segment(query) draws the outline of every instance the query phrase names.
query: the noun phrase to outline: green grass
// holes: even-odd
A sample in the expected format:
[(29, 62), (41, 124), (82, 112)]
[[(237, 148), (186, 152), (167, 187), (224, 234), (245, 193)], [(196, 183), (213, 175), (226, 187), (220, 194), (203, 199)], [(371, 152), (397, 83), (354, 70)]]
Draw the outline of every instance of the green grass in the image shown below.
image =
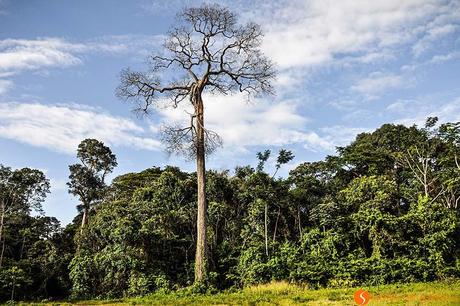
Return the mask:
[[(282, 282), (268, 284), (249, 287), (239, 291), (200, 295), (187, 293), (184, 290), (167, 294), (155, 293), (144, 297), (113, 300), (100, 300), (53, 303), (19, 303), (19, 305), (356, 305), (353, 298), (354, 292), (360, 288), (328, 289), (311, 290), (306, 287), (298, 286)], [(371, 299), (368, 305), (460, 305), (460, 280), (455, 281), (426, 283), (398, 284), (369, 287), (364, 287), (371, 295)]]

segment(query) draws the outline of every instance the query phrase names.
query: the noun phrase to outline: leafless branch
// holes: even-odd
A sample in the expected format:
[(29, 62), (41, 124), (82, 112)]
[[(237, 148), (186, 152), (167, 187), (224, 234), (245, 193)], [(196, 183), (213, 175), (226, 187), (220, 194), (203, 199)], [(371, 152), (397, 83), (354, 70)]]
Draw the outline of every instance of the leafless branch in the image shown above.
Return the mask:
[[(117, 95), (121, 98), (135, 102), (135, 111), (145, 114), (159, 101), (171, 101), (173, 108), (177, 106), (188, 98), (194, 108), (196, 118), (202, 118), (202, 92), (208, 92), (214, 94), (228, 94), (236, 92), (241, 92), (251, 96), (265, 93), (274, 94), (272, 82), (276, 74), (274, 65), (260, 50), (263, 34), (258, 24), (250, 23), (243, 25), (238, 25), (236, 15), (226, 8), (216, 5), (205, 5), (200, 7), (184, 9), (177, 17), (177, 24), (169, 32), (164, 44), (164, 53), (152, 55), (149, 59), (149, 69), (145, 72), (135, 72), (128, 69), (121, 71), (121, 83), (117, 90)], [(167, 144), (168, 151), (189, 151), (196, 146), (194, 125), (184, 129), (176, 126), (163, 129), (163, 139)], [(220, 137), (215, 133), (205, 129), (206, 147), (206, 155), (222, 144)], [(204, 129), (204, 121), (200, 127)]]
[[(197, 145), (196, 129), (194, 125), (192, 125), (185, 127), (181, 127), (178, 125), (165, 125), (161, 127), (162, 142), (165, 144), (166, 150), (169, 154), (178, 153), (182, 154), (191, 160), (196, 157)], [(205, 154), (208, 155), (212, 154), (215, 150), (222, 146), (223, 142), (218, 134), (210, 130), (205, 129)]]

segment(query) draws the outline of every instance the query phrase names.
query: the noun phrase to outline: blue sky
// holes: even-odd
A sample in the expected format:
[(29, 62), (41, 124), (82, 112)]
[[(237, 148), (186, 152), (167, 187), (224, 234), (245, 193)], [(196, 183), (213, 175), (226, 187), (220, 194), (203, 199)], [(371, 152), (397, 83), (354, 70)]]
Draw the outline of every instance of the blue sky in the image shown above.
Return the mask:
[[(427, 116), (439, 116), (441, 121), (460, 121), (460, 1), (436, 0), (335, 1), (313, 0), (250, 1), (235, 0), (220, 2), (239, 14), (241, 22), (254, 21), (261, 25), (265, 33), (262, 51), (276, 63), (279, 73), (275, 84), (277, 95), (247, 102), (241, 95), (205, 97), (207, 124), (222, 136), (225, 145), (208, 161), (208, 167), (215, 169), (233, 169), (235, 165), (256, 164), (255, 153), (263, 149), (289, 148), (296, 154), (295, 160), (284, 170), (284, 174), (301, 162), (317, 160), (334, 153), (334, 147), (349, 143), (357, 133), (374, 129), (384, 123), (421, 124)], [(163, 151), (158, 132), (159, 125), (188, 119), (183, 109), (159, 109), (147, 118), (139, 118), (130, 112), (130, 106), (116, 98), (114, 93), (119, 81), (120, 70), (127, 67), (143, 69), (147, 56), (158, 51), (176, 12), (184, 6), (200, 5), (201, 1), (109, 1), (44, 1), (0, 0), (0, 163), (16, 168), (27, 166), (43, 170), (51, 180), (52, 190), (43, 207), (47, 214), (58, 217), (65, 225), (76, 215), (76, 200), (67, 194), (68, 165), (76, 162), (75, 153), (78, 143), (85, 138), (97, 138), (109, 145), (118, 157), (119, 165), (112, 176), (153, 166), (176, 165), (192, 172), (194, 164), (179, 157), (169, 156)]]

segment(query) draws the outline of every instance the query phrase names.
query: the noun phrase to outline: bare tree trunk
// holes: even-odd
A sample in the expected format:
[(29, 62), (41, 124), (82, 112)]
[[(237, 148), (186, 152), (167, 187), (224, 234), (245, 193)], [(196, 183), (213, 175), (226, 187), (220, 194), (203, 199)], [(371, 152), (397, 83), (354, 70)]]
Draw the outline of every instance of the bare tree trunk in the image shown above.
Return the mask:
[(12, 289), (11, 292), (10, 300), (13, 301), (14, 301), (15, 288), (16, 282), (16, 277), (14, 276)]
[(299, 232), (299, 241), (301, 241), (302, 235), (301, 217), (300, 212), (300, 207), (298, 204), (297, 209), (298, 222)]
[(279, 218), (280, 216), (280, 209), (279, 207), (276, 220), (275, 225), (273, 237), (273, 243), (277, 242), (276, 241), (277, 230)]
[(428, 183), (427, 174), (426, 170), (423, 174), (423, 179), (424, 191), (425, 197), (428, 197), (429, 195), (429, 191), (428, 186), (429, 188)]
[(83, 209), (82, 224), (81, 222), (80, 234), (84, 233), (83, 232), (83, 230), (85, 226), (88, 222), (88, 209), (85, 204), (85, 207)]
[(1, 242), (3, 235), (2, 237), (3, 232), (4, 220), (5, 211), (5, 207), (3, 203), (2, 202), (2, 207), (1, 205), (2, 211), (0, 219), (0, 240)]
[(267, 258), (269, 256), (268, 247), (268, 205), (266, 201), (265, 204), (265, 212), (264, 217), (265, 237), (265, 244), (266, 254)]
[(206, 231), (207, 221), (207, 207), (205, 191), (205, 143), (204, 125), (203, 102), (200, 95), (198, 95), (195, 100), (195, 104), (197, 137), (196, 150), (197, 174), (197, 185), (198, 191), (197, 206), (197, 239), (195, 265), (195, 283), (202, 282), (207, 272), (208, 259), (207, 256), (207, 235)]
[(4, 257), (5, 245), (5, 239), (3, 238), (1, 242), (2, 242), (2, 248), (0, 254), (0, 268), (2, 267), (3, 257)]
[(26, 238), (25, 234), (24, 234), (21, 247), (20, 256), (20, 260), (22, 259), (24, 250), (25, 242)]
[(5, 213), (5, 205), (2, 201), (2, 211), (0, 219), (0, 242), (2, 243), (2, 247), (0, 255), (0, 268), (2, 267), (4, 250), (5, 248), (5, 242), (3, 238), (4, 219)]

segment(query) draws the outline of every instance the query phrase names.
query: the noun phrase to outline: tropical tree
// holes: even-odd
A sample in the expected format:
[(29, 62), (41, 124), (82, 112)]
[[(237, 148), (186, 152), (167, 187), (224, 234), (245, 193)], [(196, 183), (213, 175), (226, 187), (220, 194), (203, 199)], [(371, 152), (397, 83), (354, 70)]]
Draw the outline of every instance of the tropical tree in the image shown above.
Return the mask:
[(275, 75), (272, 62), (261, 53), (260, 48), (263, 33), (257, 24), (251, 23), (240, 25), (235, 14), (226, 8), (216, 5), (206, 4), (200, 7), (184, 9), (177, 17), (177, 24), (171, 30), (164, 43), (164, 52), (151, 56), (149, 68), (147, 72), (135, 72), (128, 69), (121, 72), (121, 83), (117, 91), (119, 97), (137, 101), (136, 110), (147, 113), (153, 105), (168, 101), (175, 107), (188, 98), (193, 108), (188, 126), (165, 127), (162, 132), (169, 152), (181, 152), (196, 159), (198, 194), (197, 232), (197, 240), (195, 260), (195, 282), (203, 281), (207, 272), (207, 244), (206, 223), (207, 207), (205, 191), (205, 156), (221, 145), (221, 139), (217, 134), (205, 128), (203, 94), (208, 93), (227, 94), (240, 91), (249, 95), (274, 92), (271, 83)]
[[(275, 171), (271, 178), (273, 179), (281, 167), (281, 165), (285, 164), (292, 160), (294, 156), (290, 150), (280, 149), (279, 153), (275, 167)], [(267, 258), (269, 254), (268, 245), (268, 201), (264, 201), (264, 226), (265, 248)], [(257, 157), (259, 160), (257, 167), (257, 170), (260, 174), (264, 169), (265, 163), (267, 162), (270, 156), (271, 152), (270, 150), (266, 150), (263, 152), (258, 152)], [(276, 231), (277, 225), (274, 231), (273, 241), (276, 239)], [(278, 213), (277, 222), (279, 218), (279, 211)]]
[(70, 193), (78, 197), (81, 203), (78, 208), (82, 211), (81, 232), (88, 222), (90, 209), (102, 199), (106, 189), (105, 178), (108, 173), (112, 172), (117, 163), (115, 155), (111, 152), (110, 148), (106, 146), (101, 142), (95, 139), (84, 139), (79, 145), (77, 151), (77, 157), (82, 164), (74, 164), (69, 166), (70, 173), (68, 185)]
[(41, 211), (41, 205), (49, 191), (50, 186), (49, 181), (41, 171), (35, 169), (25, 168), (13, 170), (0, 164), (0, 241), (1, 245), (0, 252), (0, 268), (2, 267), (3, 259), (6, 245), (4, 231), (9, 218), (15, 215), (28, 215), (31, 210)]

